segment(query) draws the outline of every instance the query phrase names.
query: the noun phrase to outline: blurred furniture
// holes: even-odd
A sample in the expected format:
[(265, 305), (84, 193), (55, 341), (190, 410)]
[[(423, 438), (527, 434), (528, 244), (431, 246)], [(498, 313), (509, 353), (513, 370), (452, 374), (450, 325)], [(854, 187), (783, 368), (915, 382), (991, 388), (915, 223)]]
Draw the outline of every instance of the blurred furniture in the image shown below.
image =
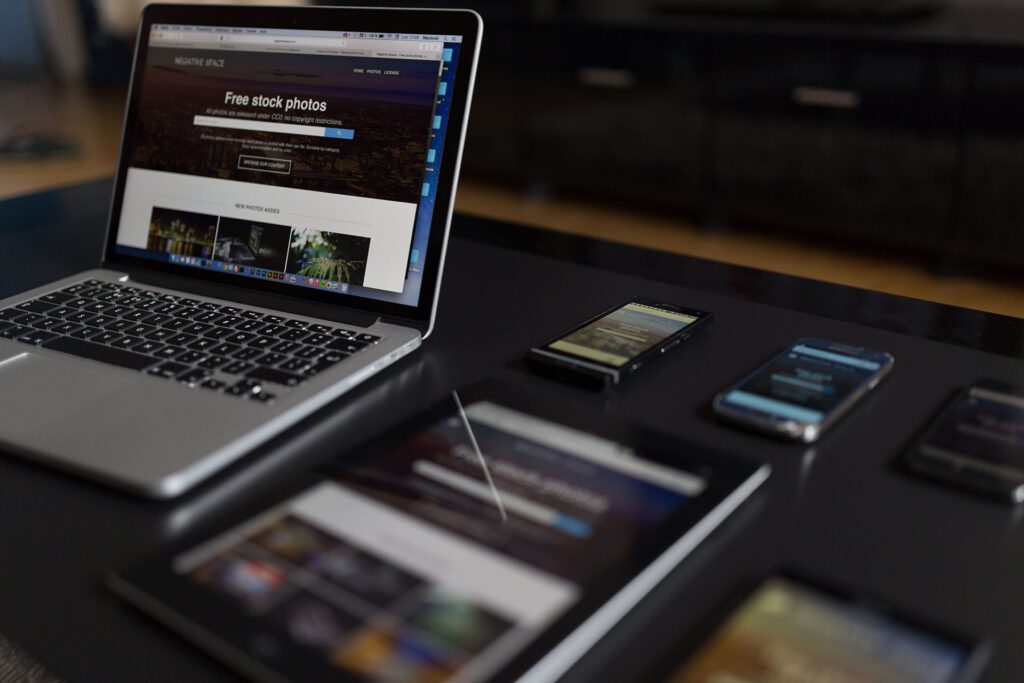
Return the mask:
[(538, 189), (612, 198), (694, 215), (710, 226), (737, 223), (975, 263), (1024, 266), (1024, 65), (1024, 6), (1009, 0), (950, 0), (946, 2), (692, 0), (626, 3), (581, 1), (518, 3), (487, 13), (487, 36), (465, 165), (468, 173)]

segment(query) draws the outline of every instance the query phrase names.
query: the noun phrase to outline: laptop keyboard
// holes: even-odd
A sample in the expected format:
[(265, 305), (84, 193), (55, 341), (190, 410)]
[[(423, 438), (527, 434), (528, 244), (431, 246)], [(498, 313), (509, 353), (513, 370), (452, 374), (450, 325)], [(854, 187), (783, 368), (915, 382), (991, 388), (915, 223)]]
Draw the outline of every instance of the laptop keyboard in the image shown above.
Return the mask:
[(380, 341), (379, 336), (201, 300), (93, 279), (47, 294), (0, 311), (0, 337), (123, 367), (180, 383), (262, 403), (272, 403), (281, 391), (294, 387), (336, 365), (361, 350)]

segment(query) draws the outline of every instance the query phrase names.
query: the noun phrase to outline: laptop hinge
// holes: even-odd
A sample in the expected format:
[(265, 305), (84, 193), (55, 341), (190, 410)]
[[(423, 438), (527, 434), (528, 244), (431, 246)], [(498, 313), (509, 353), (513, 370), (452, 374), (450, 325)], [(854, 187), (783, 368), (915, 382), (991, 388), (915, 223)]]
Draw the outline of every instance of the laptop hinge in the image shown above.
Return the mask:
[(193, 278), (132, 267), (104, 261), (103, 268), (128, 274), (130, 282), (177, 290), (195, 295), (221, 299), (242, 305), (269, 308), (296, 315), (319, 318), (359, 327), (369, 327), (381, 320), (380, 314), (353, 310), (347, 307), (308, 301), (298, 298), (250, 290), (246, 288), (207, 282)]

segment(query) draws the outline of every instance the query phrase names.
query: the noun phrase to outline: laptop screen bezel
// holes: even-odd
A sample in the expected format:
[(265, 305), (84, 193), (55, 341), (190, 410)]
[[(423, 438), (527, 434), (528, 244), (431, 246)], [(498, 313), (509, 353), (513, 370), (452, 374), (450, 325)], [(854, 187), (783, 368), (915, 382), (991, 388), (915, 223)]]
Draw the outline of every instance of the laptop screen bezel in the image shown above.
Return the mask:
[[(319, 7), (270, 7), (150, 5), (143, 12), (139, 26), (105, 246), (104, 265), (108, 267), (128, 267), (156, 271), (237, 288), (369, 313), (393, 320), (410, 322), (421, 328), (430, 323), (435, 305), (449, 226), (454, 185), (461, 155), (468, 101), (475, 72), (480, 26), (478, 14), (463, 10), (425, 10)], [(346, 293), (322, 291), (275, 281), (250, 278), (117, 253), (117, 237), (147, 55), (152, 24), (170, 24), (280, 29), (458, 35), (462, 38), (452, 91), (451, 107), (443, 143), (427, 250), (422, 262), (422, 277), (417, 305), (405, 305)]]

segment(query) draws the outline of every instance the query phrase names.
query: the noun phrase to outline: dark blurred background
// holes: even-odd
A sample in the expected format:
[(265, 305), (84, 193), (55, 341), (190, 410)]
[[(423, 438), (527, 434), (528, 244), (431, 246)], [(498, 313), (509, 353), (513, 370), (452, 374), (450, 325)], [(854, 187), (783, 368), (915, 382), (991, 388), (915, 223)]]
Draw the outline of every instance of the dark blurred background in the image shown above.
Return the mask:
[[(402, 6), (470, 6), (485, 16), (485, 41), (466, 149), (459, 210), (1024, 317), (1024, 2), (1013, 0), (491, 0), (454, 2), (402, 0)], [(134, 27), (143, 2), (131, 0), (2, 0), (0, 24), (0, 197), (112, 174)]]

